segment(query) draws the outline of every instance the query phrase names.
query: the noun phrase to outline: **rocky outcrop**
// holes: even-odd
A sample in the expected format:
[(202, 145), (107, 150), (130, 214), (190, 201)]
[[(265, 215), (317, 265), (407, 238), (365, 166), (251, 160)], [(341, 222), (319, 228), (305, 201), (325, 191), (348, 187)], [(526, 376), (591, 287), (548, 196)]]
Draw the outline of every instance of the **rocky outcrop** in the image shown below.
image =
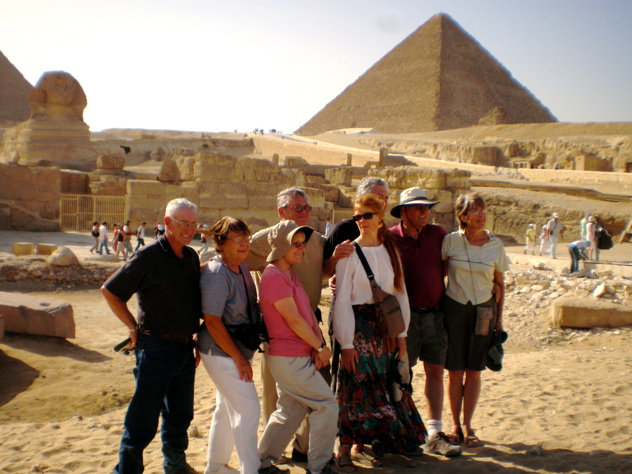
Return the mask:
[(17, 293), (0, 292), (0, 312), (3, 316), (5, 331), (18, 333), (66, 338), (75, 338), (75, 326), (72, 306), (64, 302), (48, 298), (30, 296)]
[(0, 163), (0, 229), (9, 230), (50, 231), (59, 231), (61, 174), (59, 168), (39, 167), (29, 167)]

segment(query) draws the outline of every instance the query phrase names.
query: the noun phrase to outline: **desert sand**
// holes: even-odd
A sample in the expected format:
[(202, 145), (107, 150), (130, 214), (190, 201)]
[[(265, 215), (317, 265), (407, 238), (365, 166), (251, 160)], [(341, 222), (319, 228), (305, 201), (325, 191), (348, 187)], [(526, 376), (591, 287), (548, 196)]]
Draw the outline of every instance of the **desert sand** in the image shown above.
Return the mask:
[[(473, 422), (483, 443), (479, 448), (466, 448), (462, 457), (450, 459), (429, 455), (413, 458), (389, 455), (381, 472), (488, 472), (595, 473), (632, 472), (632, 328), (584, 331), (550, 329), (547, 304), (532, 309), (532, 318), (511, 317), (511, 313), (519, 313), (521, 301), (508, 296), (505, 328), (509, 333), (502, 373), (484, 372), (482, 396)], [(110, 473), (115, 464), (126, 406), (133, 391), (133, 357), (113, 352), (112, 347), (126, 336), (123, 326), (111, 313), (97, 288), (29, 293), (67, 301), (73, 304), (77, 333), (74, 340), (7, 334), (0, 342), (0, 472), (91, 473)], [(215, 390), (204, 368), (199, 368), (196, 382), (195, 417), (190, 432), (189, 462), (200, 471), (205, 467), (208, 429), (215, 406)], [(146, 472), (152, 474), (162, 473), (162, 455), (157, 437), (145, 452)], [(416, 367), (414, 382), (414, 398), (424, 418), (423, 371)], [(445, 431), (450, 429), (450, 415), (446, 400), (443, 415)], [(304, 472), (306, 465), (288, 463), (291, 474)], [(328, 314), (329, 295), (325, 289), (321, 303), (324, 314)], [(357, 472), (376, 471), (365, 461)], [(510, 254), (521, 255), (521, 247), (507, 248)], [(239, 468), (234, 454), (230, 466)], [(512, 272), (525, 270), (512, 264)], [(255, 365), (258, 373), (259, 358), (257, 354)], [(624, 254), (632, 244), (625, 244)], [(73, 233), (73, 242), (80, 237)]]

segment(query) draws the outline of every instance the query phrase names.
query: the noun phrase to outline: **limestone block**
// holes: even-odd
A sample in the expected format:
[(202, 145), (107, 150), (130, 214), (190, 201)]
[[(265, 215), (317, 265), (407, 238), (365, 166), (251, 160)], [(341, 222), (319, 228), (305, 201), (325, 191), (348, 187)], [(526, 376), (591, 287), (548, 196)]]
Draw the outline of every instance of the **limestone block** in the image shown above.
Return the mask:
[(4, 331), (26, 334), (71, 338), (75, 338), (75, 326), (72, 306), (68, 303), (50, 298), (37, 297), (16, 293), (0, 292), (0, 313), (4, 317)]
[(632, 308), (601, 300), (597, 300), (590, 298), (559, 298), (552, 303), (551, 310), (551, 314), (553, 326), (558, 327), (588, 328), (597, 327), (615, 327), (628, 326), (632, 325)]
[(68, 170), (61, 170), (61, 192), (65, 194), (88, 194), (89, 186), (88, 187), (89, 179), (88, 174), (83, 172)]
[(608, 294), (614, 295), (615, 291), (610, 285), (604, 282), (600, 284), (593, 290), (592, 295), (593, 297), (598, 298), (602, 297)]
[(125, 165), (125, 159), (122, 157), (110, 155), (100, 155), (97, 159), (97, 169), (103, 170), (114, 171), (119, 171), (123, 169)]
[(337, 203), (339, 198), (340, 192), (339, 188), (335, 186), (325, 185), (321, 186), (322, 191), (323, 190), (324, 194), (324, 198), (326, 202), (333, 203)]
[(308, 187), (304, 187), (303, 189), (307, 195), (309, 203), (312, 207), (317, 208), (323, 207), (325, 203), (325, 191), (321, 189), (312, 188)]
[(167, 203), (172, 200), (178, 198), (184, 198), (189, 200), (194, 203), (197, 203), (199, 198), (197, 186), (187, 186), (167, 185), (166, 188), (164, 198), (164, 203), (162, 208), (163, 212)]
[[(201, 153), (196, 155), (193, 168), (193, 175), (191, 179), (195, 179), (199, 178), (203, 180), (216, 181), (224, 181), (231, 180), (235, 172), (235, 168), (237, 159), (231, 156), (212, 153)], [(182, 173), (182, 179), (186, 181), (185, 175)]]
[(180, 169), (177, 164), (174, 160), (165, 160), (162, 164), (161, 169), (158, 175), (158, 181), (162, 182), (173, 183), (180, 183), (181, 179)]
[(434, 192), (428, 192), (427, 195), (428, 198), (435, 201), (439, 201), (436, 205), (432, 207), (432, 211), (436, 213), (448, 213), (454, 211), (455, 197), (453, 193), (449, 191), (445, 190), (441, 190)]
[(63, 266), (78, 265), (79, 261), (75, 254), (68, 248), (62, 246), (52, 253), (48, 259), (49, 264), (57, 266)]
[(112, 175), (99, 175), (95, 173), (90, 173), (90, 189), (92, 194), (104, 196), (124, 196), (126, 193), (126, 188), (128, 179), (124, 176)]
[(255, 177), (256, 181), (260, 182), (269, 183), (279, 183), (284, 181), (284, 177), (282, 173), (280, 168), (272, 162), (267, 160), (255, 160)]
[(229, 216), (243, 219), (250, 227), (251, 231), (256, 232), (261, 229), (269, 227), (279, 222), (279, 216), (276, 209), (224, 209), (221, 216)]
[(165, 184), (155, 181), (127, 180), (127, 193), (133, 201), (133, 196), (139, 195), (144, 196), (158, 196), (162, 197), (165, 193), (167, 188)]
[(34, 254), (34, 244), (26, 242), (15, 242), (12, 247), (12, 251), (16, 256), (29, 255)]
[(470, 181), (471, 176), (471, 172), (464, 170), (452, 169), (446, 171), (446, 179), (445, 186), (452, 189), (456, 189), (469, 190), (471, 186)]
[(36, 253), (39, 255), (50, 255), (54, 253), (58, 248), (58, 246), (53, 244), (38, 243), (36, 246)]
[(326, 169), (325, 172), (325, 178), (333, 185), (339, 185), (350, 186), (352, 181), (353, 170), (351, 166), (347, 167), (341, 167)]
[(190, 157), (178, 157), (173, 161), (177, 166), (179, 171), (180, 179), (184, 181), (189, 181), (193, 180), (197, 177), (204, 176), (197, 168), (196, 170), (197, 165), (196, 158), (193, 156)]

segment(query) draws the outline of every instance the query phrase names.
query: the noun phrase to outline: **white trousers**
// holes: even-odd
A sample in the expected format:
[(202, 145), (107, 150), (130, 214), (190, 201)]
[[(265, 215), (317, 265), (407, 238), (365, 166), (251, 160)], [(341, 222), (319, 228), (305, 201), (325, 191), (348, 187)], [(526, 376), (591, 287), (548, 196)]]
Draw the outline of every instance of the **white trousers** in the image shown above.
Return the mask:
[(216, 406), (210, 427), (208, 449), (208, 456), (207, 467), (203, 474), (211, 474), (229, 463), (233, 448), (235, 447), (239, 458), (241, 474), (252, 474), (257, 472), (260, 463), (257, 451), (257, 434), (260, 412), (259, 400), (254, 383), (240, 380), (237, 368), (232, 358), (200, 353), (204, 365), (217, 390), (216, 399)]
[(276, 380), (278, 393), (277, 410), (271, 415), (259, 445), (259, 456), (262, 462), (261, 467), (268, 467), (272, 459), (279, 459), (306, 415), (309, 414), (309, 436), (308, 467), (311, 472), (322, 470), (331, 458), (337, 433), (338, 405), (333, 393), (321, 374), (317, 371), (310, 357), (290, 357), (272, 356), (265, 354), (266, 358), (271, 371)]
[(551, 258), (556, 258), (557, 245), (558, 241), (558, 235), (554, 234), (550, 236), (551, 245), (550, 254)]

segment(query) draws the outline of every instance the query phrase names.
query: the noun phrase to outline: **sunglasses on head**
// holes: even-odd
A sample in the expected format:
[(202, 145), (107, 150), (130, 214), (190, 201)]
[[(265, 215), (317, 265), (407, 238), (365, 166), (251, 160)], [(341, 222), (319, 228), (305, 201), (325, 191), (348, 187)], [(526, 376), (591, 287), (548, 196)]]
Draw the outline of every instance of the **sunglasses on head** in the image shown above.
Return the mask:
[(367, 213), (355, 215), (353, 215), (353, 219), (357, 222), (361, 220), (361, 219), (368, 220), (372, 219), (375, 214), (376, 213), (371, 212), (367, 212)]

